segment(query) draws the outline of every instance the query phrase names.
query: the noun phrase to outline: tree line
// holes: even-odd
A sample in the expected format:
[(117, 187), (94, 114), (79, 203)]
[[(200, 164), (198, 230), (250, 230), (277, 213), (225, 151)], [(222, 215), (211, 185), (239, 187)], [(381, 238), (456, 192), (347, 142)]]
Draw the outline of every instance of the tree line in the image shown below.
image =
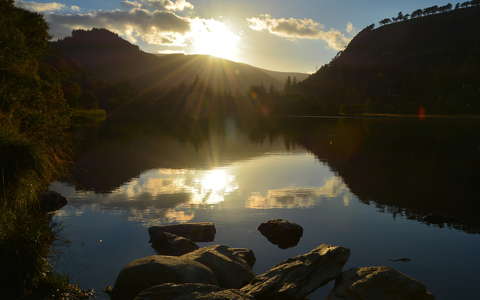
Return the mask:
[(476, 7), (480, 6), (480, 0), (473, 0), (465, 2), (461, 3), (457, 3), (454, 8), (454, 6), (450, 3), (443, 6), (439, 6), (437, 5), (429, 7), (422, 9), (418, 9), (414, 11), (409, 14), (405, 14), (402, 12), (398, 13), (397, 17), (386, 18), (378, 22), (381, 25), (386, 25), (392, 23), (404, 21), (420, 17), (427, 16), (439, 13), (445, 13), (450, 11), (454, 9), (456, 10), (464, 8)]

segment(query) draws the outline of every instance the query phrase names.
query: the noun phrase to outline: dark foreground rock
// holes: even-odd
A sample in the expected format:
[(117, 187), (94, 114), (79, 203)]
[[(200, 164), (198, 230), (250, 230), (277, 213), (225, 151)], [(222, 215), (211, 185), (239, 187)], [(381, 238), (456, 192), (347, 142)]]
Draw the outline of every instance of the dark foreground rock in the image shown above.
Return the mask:
[(202, 299), (207, 300), (252, 300), (254, 299), (238, 290), (230, 289), (223, 289), (217, 286), (202, 284), (165, 284), (161, 285), (155, 286), (141, 292), (134, 300), (198, 300)]
[(282, 249), (290, 248), (296, 246), (300, 240), (303, 234), (303, 229), (300, 225), (281, 219), (276, 219), (261, 224), (258, 229), (269, 241), (277, 246)]
[(65, 206), (67, 203), (67, 199), (60, 194), (54, 191), (46, 191), (48, 192), (41, 193), (39, 197), (41, 207), (43, 211), (50, 212), (58, 210)]
[(153, 249), (160, 255), (180, 256), (187, 253), (197, 250), (199, 248), (195, 243), (190, 240), (186, 238), (182, 237), (166, 232), (157, 232), (150, 241)]
[(250, 250), (246, 249), (230, 248), (226, 246), (215, 245), (213, 246), (201, 248), (193, 252), (180, 256), (184, 259), (200, 263), (208, 267), (215, 275), (220, 287), (227, 288), (240, 288), (251, 281), (255, 276), (251, 270), (251, 267), (245, 258), (245, 253), (254, 253)]
[(202, 222), (198, 223), (190, 223), (170, 225), (156, 226), (150, 227), (149, 230), (150, 239), (152, 242), (157, 239), (157, 235), (166, 232), (170, 233), (189, 239), (194, 242), (210, 242), (214, 241), (215, 237), (216, 231), (214, 223), (208, 222)]
[(115, 283), (112, 293), (112, 300), (131, 300), (140, 292), (151, 287), (167, 283), (181, 284), (186, 283), (212, 284), (220, 287), (224, 289), (238, 289), (248, 283), (254, 278), (248, 258), (254, 256), (251, 250), (216, 245), (202, 248), (178, 257), (158, 255), (138, 259), (125, 266), (119, 274)]
[(335, 287), (329, 295), (328, 300), (361, 300), (365, 299), (372, 300), (382, 300), (386, 299), (397, 300), (433, 300), (434, 298), (431, 293), (427, 291), (425, 286), (421, 283), (399, 272), (392, 268), (383, 266), (377, 267), (365, 267), (352, 269), (345, 272), (336, 281)]
[(350, 255), (350, 250), (342, 247), (323, 244), (315, 249), (303, 255), (292, 258), (276, 266), (264, 273), (256, 276), (254, 280), (249, 284), (243, 287), (241, 291), (257, 299), (303, 299), (318, 288), (339, 276)]
[(193, 283), (218, 284), (215, 274), (207, 267), (200, 263), (179, 257), (156, 255), (138, 259), (130, 263), (122, 269), (117, 278), (111, 296), (112, 300), (131, 300), (139, 293), (144, 290), (153, 286), (165, 283)]

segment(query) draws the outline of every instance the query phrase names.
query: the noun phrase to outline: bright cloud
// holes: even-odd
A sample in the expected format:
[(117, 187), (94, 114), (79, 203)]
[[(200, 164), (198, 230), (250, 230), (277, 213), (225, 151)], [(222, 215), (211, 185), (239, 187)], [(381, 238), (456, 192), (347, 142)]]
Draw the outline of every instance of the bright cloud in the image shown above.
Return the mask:
[(246, 207), (256, 209), (289, 208), (305, 208), (313, 206), (317, 203), (319, 199), (342, 199), (344, 206), (348, 206), (350, 202), (350, 191), (346, 185), (340, 177), (332, 177), (321, 187), (312, 188), (306, 187), (295, 187), (269, 190), (266, 196), (264, 196), (259, 193), (254, 193), (247, 199)]
[(349, 22), (346, 27), (346, 29), (347, 33), (351, 34), (354, 33), (355, 29), (356, 30), (354, 26), (351, 22)]
[[(325, 30), (325, 26), (311, 19), (287, 18), (273, 18), (271, 15), (266, 14), (256, 17), (248, 18), (247, 20), (251, 29), (257, 31), (266, 31), (277, 36), (290, 39), (303, 39), (322, 40), (326, 42), (329, 47), (335, 50), (341, 50), (345, 48), (351, 39), (338, 30), (333, 29)], [(352, 32), (353, 30), (353, 24), (352, 26)]]
[(80, 7), (76, 5), (73, 5), (69, 8), (73, 11), (80, 11)]
[(60, 10), (65, 8), (65, 5), (61, 3), (55, 2), (38, 2), (32, 1), (16, 0), (15, 3), (16, 6), (19, 7), (32, 11), (39, 12), (44, 12), (55, 11)]
[(121, 2), (126, 6), (136, 8), (141, 8), (153, 10), (161, 10), (178, 11), (182, 11), (186, 9), (193, 9), (194, 5), (189, 2), (185, 0), (125, 0)]

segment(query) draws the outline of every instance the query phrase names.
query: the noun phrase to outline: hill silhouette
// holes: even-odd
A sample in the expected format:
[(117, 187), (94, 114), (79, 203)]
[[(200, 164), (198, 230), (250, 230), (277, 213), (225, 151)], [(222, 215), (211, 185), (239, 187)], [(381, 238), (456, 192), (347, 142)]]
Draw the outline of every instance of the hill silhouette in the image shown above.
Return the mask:
[(480, 27), (480, 6), (470, 8), (450, 10), (444, 13), (427, 15), (423, 17), (409, 19), (374, 29), (373, 25), (362, 30), (350, 43), (347, 48), (300, 85), (303, 95), (311, 101), (310, 108), (318, 112), (329, 110), (347, 113), (365, 112), (398, 113), (416, 113), (421, 106), (429, 113), (480, 113), (480, 86), (476, 79), (480, 74), (480, 37), (477, 32)]
[(52, 43), (58, 55), (85, 70), (90, 78), (101, 80), (111, 83), (127, 82), (137, 89), (141, 95), (154, 95), (179, 86), (183, 84), (188, 85), (194, 82), (196, 78), (200, 78), (209, 88), (218, 93), (227, 93), (235, 95), (244, 95), (252, 85), (261, 84), (281, 89), (288, 76), (295, 76), (300, 80), (306, 78), (308, 74), (276, 72), (257, 68), (246, 64), (238, 63), (205, 55), (191, 55), (175, 54), (157, 55), (144, 52), (134, 45), (105, 29), (93, 29), (88, 31), (80, 30), (73, 31), (72, 36)]

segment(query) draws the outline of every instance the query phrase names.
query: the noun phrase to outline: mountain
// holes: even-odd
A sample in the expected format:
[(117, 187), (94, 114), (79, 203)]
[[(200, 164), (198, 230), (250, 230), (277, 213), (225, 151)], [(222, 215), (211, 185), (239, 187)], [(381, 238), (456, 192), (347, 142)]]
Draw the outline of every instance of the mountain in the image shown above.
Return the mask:
[(480, 6), (469, 2), (470, 8), (460, 8), (441, 13), (412, 18), (377, 28), (373, 25), (364, 29), (353, 39), (345, 50), (317, 72), (301, 83), (301, 88), (306, 97), (317, 104), (316, 109), (321, 111), (323, 106), (336, 106), (337, 112), (416, 113), (421, 106), (428, 113), (480, 113), (480, 85), (477, 79), (480, 75), (480, 36), (477, 31), (480, 26)]
[(238, 63), (205, 55), (191, 55), (175, 54), (157, 55), (144, 52), (134, 45), (105, 29), (93, 29), (88, 31), (80, 30), (73, 31), (72, 36), (52, 43), (57, 54), (85, 70), (91, 78), (112, 83), (127, 82), (139, 90), (142, 95), (152, 95), (183, 85), (188, 85), (192, 83), (198, 78), (214, 91), (220, 93), (229, 93), (235, 95), (245, 94), (251, 86), (263, 84), (267, 87), (273, 86), (277, 89), (282, 89), (288, 76), (296, 76), (298, 80), (304, 80), (308, 74), (275, 72), (254, 67), (246, 64)]

